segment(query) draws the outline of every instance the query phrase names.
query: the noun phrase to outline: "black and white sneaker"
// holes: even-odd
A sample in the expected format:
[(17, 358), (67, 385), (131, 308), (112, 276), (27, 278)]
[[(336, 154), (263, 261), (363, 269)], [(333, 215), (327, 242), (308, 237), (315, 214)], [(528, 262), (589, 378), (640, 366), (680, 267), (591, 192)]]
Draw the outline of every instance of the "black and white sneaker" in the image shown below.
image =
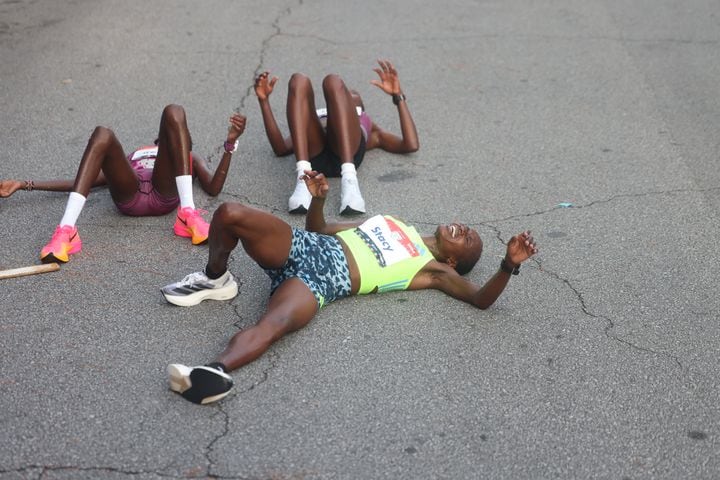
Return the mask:
[(161, 288), (162, 293), (168, 302), (180, 306), (191, 306), (196, 305), (206, 299), (219, 300), (226, 300), (234, 298), (238, 292), (238, 285), (231, 273), (227, 271), (219, 278), (214, 280), (208, 278), (204, 272), (196, 272), (188, 275), (179, 282), (174, 283)]
[(170, 364), (167, 368), (171, 390), (181, 395), (187, 400), (197, 404), (208, 404), (219, 400), (228, 395), (233, 386), (233, 380), (229, 375), (215, 368), (204, 366), (189, 367), (181, 364)]

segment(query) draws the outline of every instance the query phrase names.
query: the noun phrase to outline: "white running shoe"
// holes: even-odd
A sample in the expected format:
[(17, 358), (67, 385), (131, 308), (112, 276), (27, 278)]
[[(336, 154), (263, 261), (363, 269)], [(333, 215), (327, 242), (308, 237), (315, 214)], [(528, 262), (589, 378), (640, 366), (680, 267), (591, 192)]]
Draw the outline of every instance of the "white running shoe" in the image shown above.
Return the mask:
[(228, 395), (233, 386), (233, 380), (229, 375), (217, 369), (207, 366), (202, 366), (190, 367), (180, 364), (170, 364), (167, 369), (169, 380), (171, 390), (181, 395), (186, 399), (197, 404), (208, 404), (219, 400)]
[(288, 209), (289, 213), (305, 213), (308, 211), (312, 197), (304, 181), (299, 179), (298, 179), (294, 190), (288, 201)]
[(204, 272), (196, 272), (188, 275), (179, 282), (173, 283), (161, 288), (162, 293), (168, 302), (180, 306), (191, 306), (196, 305), (206, 299), (219, 300), (226, 300), (234, 298), (238, 292), (238, 285), (231, 273), (227, 271), (220, 278), (213, 280), (208, 278)]
[(365, 202), (360, 191), (357, 176), (343, 176), (341, 180), (341, 203), (340, 214), (344, 215), (361, 214), (366, 212)]

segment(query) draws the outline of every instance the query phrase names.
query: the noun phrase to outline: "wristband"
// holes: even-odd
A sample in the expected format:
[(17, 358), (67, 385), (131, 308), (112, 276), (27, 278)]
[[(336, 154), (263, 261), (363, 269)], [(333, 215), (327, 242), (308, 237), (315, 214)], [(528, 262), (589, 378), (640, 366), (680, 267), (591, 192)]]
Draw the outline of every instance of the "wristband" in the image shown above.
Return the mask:
[(225, 152), (230, 153), (235, 153), (237, 150), (239, 142), (238, 138), (234, 143), (226, 141), (224, 144), (224, 148)]
[(402, 93), (398, 93), (400, 94), (392, 94), (392, 100), (394, 105), (398, 106), (400, 103), (401, 102), (406, 100), (406, 96)]
[(31, 180), (26, 180), (25, 182), (26, 184), (24, 188), (27, 191), (32, 191), (34, 187), (34, 182)]
[(501, 260), (500, 268), (503, 272), (514, 275), (519, 275), (520, 265), (515, 266), (514, 268), (512, 267), (507, 263), (505, 258), (503, 258), (502, 262)]

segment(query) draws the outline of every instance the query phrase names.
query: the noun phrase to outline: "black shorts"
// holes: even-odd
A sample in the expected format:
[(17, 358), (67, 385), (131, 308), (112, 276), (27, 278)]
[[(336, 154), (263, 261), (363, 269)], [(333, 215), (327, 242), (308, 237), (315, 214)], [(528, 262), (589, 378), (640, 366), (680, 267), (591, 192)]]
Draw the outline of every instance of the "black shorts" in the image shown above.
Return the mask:
[[(327, 177), (341, 177), (341, 166), (342, 162), (339, 156), (338, 156), (333, 152), (327, 144), (323, 151), (311, 159), (310, 160), (313, 170), (323, 173)], [(353, 158), (353, 162), (356, 168), (358, 169), (363, 160), (366, 149), (366, 141), (364, 135), (361, 134), (359, 147)]]

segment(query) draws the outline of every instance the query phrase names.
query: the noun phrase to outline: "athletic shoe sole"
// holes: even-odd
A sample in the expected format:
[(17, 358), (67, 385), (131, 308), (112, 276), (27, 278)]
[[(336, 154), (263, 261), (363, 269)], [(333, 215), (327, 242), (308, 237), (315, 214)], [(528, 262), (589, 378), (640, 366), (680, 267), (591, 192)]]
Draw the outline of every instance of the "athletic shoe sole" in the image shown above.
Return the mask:
[(207, 404), (215, 402), (223, 398), (228, 395), (233, 386), (233, 381), (231, 377), (223, 372), (213, 368), (204, 366), (194, 367), (189, 367), (179, 364), (170, 364), (167, 369), (171, 390), (181, 395), (186, 399), (197, 404)]
[[(51, 252), (44, 256), (40, 259), (42, 263), (51, 263), (55, 262), (66, 263), (70, 260), (69, 255), (77, 253), (81, 251), (81, 244), (77, 244), (72, 246), (65, 252), (60, 253), (56, 252)], [(55, 255), (58, 254), (58, 256)]]
[(356, 210), (350, 207), (351, 206), (346, 206), (345, 208), (341, 210), (340, 215), (355, 215), (366, 214), (365, 210)]
[(307, 213), (308, 210), (302, 204), (294, 209), (288, 211), (289, 213), (294, 214), (303, 214)]
[(175, 224), (173, 229), (175, 234), (178, 236), (186, 238), (191, 238), (191, 243), (194, 245), (202, 245), (208, 243), (208, 237), (200, 238), (196, 237), (190, 229), (184, 226)]
[(238, 287), (237, 282), (233, 280), (231, 283), (220, 288), (201, 290), (188, 295), (174, 295), (166, 293), (165, 291), (161, 289), (162, 294), (169, 303), (179, 306), (187, 307), (196, 305), (205, 300), (228, 300), (234, 298), (238, 293)]

